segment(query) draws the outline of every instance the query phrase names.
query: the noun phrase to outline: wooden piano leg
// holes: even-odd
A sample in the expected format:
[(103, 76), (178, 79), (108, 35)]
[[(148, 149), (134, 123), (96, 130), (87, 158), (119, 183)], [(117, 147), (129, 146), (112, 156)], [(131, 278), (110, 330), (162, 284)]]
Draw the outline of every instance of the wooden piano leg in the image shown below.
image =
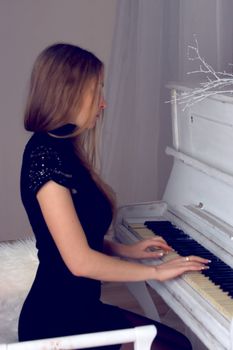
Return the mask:
[(159, 322), (160, 318), (156, 307), (150, 294), (148, 290), (145, 282), (126, 282), (126, 285), (130, 292), (135, 298), (143, 310), (146, 317)]

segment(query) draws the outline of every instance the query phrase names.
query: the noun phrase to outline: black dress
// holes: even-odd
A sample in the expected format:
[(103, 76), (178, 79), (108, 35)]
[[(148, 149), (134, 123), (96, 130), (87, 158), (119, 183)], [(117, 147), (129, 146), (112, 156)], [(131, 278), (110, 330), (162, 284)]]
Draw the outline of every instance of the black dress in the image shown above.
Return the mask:
[[(96, 280), (74, 276), (67, 268), (54, 242), (42, 215), (36, 196), (37, 192), (47, 181), (52, 180), (69, 189), (72, 197), (75, 208), (91, 248), (101, 252), (103, 248), (103, 240), (112, 219), (112, 213), (109, 201), (96, 184), (89, 173), (75, 153), (71, 139), (57, 138), (45, 133), (35, 133), (30, 139), (25, 148), (22, 165), (21, 178), (21, 197), (36, 239), (36, 244), (38, 251), (39, 265), (34, 282), (22, 308), (19, 320), (19, 340), (23, 341), (92, 332), (125, 328), (130, 327), (119, 308), (104, 304), (100, 301), (101, 283)], [(53, 131), (54, 134), (61, 135), (70, 133), (75, 126), (69, 124)], [(118, 346), (110, 348), (117, 349)]]

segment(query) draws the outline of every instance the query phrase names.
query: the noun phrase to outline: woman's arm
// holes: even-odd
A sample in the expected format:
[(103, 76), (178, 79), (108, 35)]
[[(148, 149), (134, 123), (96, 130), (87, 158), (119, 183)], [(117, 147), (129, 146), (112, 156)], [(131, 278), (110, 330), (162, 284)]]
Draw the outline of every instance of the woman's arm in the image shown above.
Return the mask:
[(37, 192), (37, 198), (45, 221), (59, 251), (67, 267), (75, 276), (79, 276), (106, 281), (141, 281), (151, 279), (163, 280), (175, 277), (186, 271), (193, 270), (200, 270), (204, 268), (204, 264), (208, 261), (197, 257), (192, 257), (192, 261), (185, 261), (183, 258), (175, 259), (173, 264), (169, 263), (162, 264), (159, 266), (149, 266), (125, 261), (97, 252), (89, 247), (86, 237), (74, 207), (71, 195), (68, 189), (60, 185), (53, 181), (49, 181)]

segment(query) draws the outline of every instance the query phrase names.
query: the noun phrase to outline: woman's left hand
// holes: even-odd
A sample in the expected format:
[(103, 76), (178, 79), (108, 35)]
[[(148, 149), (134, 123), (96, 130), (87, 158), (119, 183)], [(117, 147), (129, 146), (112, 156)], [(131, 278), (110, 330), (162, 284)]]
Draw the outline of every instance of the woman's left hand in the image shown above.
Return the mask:
[(162, 237), (154, 237), (152, 238), (143, 240), (133, 244), (126, 246), (125, 247), (125, 254), (128, 258), (139, 259), (144, 259), (159, 258), (165, 254), (169, 252), (174, 251), (173, 250), (166, 242)]

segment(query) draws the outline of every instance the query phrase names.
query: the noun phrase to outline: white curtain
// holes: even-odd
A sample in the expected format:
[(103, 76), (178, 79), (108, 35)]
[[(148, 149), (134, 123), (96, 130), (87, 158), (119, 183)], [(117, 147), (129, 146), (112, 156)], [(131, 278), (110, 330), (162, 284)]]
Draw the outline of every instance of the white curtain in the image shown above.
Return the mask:
[(192, 35), (196, 34), (201, 53), (210, 64), (217, 70), (228, 70), (228, 63), (233, 62), (232, 57), (232, 0), (118, 0), (115, 34), (112, 47), (112, 55), (108, 69), (108, 78), (106, 86), (106, 96), (108, 107), (105, 114), (102, 149), (102, 168), (104, 178), (112, 185), (117, 194), (119, 204), (155, 200), (161, 198), (170, 172), (172, 160), (164, 154), (166, 145), (171, 145), (171, 132), (170, 105), (164, 103), (169, 97), (169, 91), (165, 87), (167, 82), (177, 80), (185, 81), (196, 78), (187, 76), (186, 72), (196, 69), (187, 58), (187, 46), (194, 43)]

